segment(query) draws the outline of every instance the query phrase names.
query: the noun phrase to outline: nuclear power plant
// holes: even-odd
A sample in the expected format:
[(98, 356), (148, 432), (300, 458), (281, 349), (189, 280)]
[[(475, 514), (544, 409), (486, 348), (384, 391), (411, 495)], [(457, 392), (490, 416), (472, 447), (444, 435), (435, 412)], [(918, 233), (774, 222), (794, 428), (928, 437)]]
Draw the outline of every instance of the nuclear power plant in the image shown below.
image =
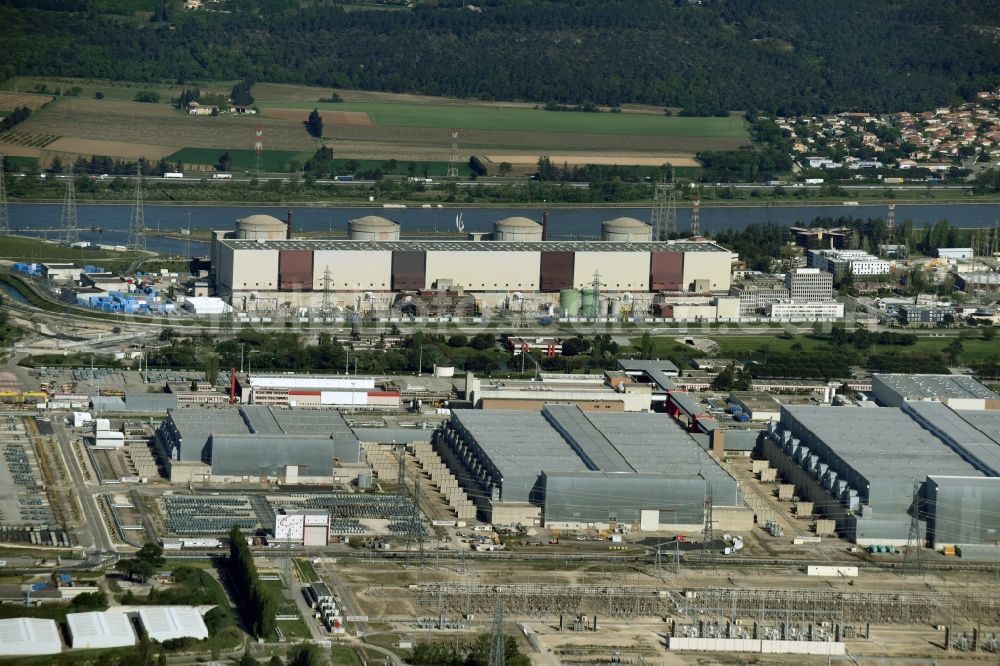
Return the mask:
[(728, 295), (733, 253), (707, 240), (652, 241), (652, 227), (634, 218), (622, 217), (602, 222), (601, 240), (548, 240), (547, 225), (525, 217), (509, 217), (495, 221), (492, 233), (469, 233), (465, 240), (401, 240), (399, 224), (384, 217), (371, 215), (347, 221), (347, 240), (293, 239), (291, 215), (285, 222), (267, 215), (253, 215), (236, 221), (236, 230), (212, 232), (212, 283), (216, 293), (239, 310), (260, 312), (301, 309), (370, 314), (387, 313), (420, 314), (423, 307), (440, 313), (472, 315), (483, 311), (509, 309), (528, 314), (594, 318), (640, 315), (681, 306), (709, 319), (739, 316)]

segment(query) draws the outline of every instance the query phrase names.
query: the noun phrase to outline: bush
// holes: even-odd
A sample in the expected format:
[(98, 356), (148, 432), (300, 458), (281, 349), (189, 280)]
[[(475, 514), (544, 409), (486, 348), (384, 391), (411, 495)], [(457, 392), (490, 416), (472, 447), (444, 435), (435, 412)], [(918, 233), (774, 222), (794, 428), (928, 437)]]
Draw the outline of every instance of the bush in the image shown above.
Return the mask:
[(160, 94), (154, 91), (142, 90), (135, 94), (133, 100), (137, 102), (150, 103), (158, 103), (160, 100)]

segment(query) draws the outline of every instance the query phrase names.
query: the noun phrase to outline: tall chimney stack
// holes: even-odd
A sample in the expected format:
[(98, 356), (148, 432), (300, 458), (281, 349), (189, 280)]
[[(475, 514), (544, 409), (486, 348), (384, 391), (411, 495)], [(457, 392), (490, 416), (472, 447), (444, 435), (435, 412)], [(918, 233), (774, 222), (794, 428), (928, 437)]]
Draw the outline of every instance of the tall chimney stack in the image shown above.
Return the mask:
[(286, 239), (292, 240), (292, 214), (290, 209), (286, 209)]
[(548, 241), (548, 211), (544, 211), (542, 217), (542, 241)]

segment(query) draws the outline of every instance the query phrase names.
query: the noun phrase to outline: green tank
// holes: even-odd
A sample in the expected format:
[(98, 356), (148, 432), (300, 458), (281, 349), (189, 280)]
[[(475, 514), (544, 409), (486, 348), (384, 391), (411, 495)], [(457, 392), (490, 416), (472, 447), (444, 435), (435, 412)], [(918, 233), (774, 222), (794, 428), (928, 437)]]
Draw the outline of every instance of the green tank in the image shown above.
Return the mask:
[(576, 317), (580, 310), (581, 298), (581, 294), (579, 290), (571, 288), (560, 289), (559, 302), (559, 309), (565, 316), (572, 317)]

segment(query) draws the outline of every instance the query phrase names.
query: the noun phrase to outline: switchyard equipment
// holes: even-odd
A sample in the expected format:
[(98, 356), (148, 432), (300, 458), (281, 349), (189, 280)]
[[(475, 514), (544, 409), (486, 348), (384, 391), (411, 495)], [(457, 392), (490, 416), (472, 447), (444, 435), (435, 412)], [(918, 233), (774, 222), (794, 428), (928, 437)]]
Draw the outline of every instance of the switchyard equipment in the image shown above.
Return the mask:
[(183, 495), (168, 495), (163, 498), (165, 509), (167, 531), (174, 534), (221, 535), (228, 534), (234, 524), (244, 531), (254, 531), (262, 527), (249, 501), (242, 497), (226, 497)]

